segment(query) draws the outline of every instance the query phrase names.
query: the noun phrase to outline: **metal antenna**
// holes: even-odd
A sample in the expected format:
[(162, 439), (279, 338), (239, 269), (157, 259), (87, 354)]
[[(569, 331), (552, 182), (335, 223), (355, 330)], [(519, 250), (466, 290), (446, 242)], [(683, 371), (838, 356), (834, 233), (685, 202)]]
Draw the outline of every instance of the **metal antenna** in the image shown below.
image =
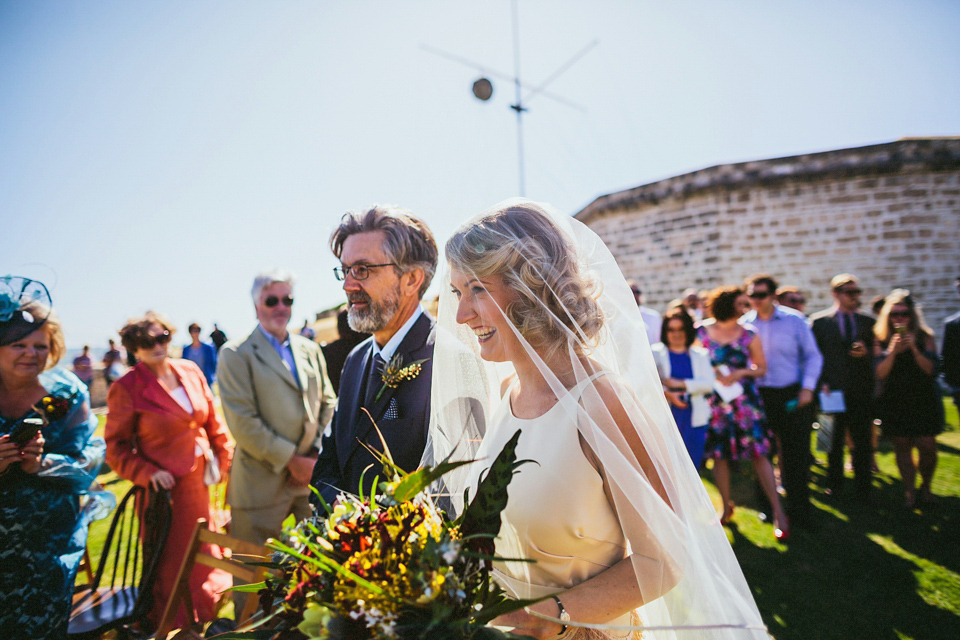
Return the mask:
[[(515, 103), (510, 106), (517, 114), (517, 128), (519, 195), (525, 196), (525, 170), (522, 116), (527, 110), (526, 103), (536, 96), (543, 96), (580, 111), (586, 111), (583, 107), (560, 96), (545, 90), (547, 86), (559, 77), (599, 43), (598, 39), (593, 40), (559, 68), (538, 86), (530, 87), (521, 82), (520, 63), (518, 0), (512, 0), (512, 16), (514, 43), (514, 73), (512, 77), (508, 74), (490, 69), (483, 65), (454, 54), (421, 43), (420, 48), (459, 63), (476, 69), (482, 74), (514, 82), (516, 96)], [(486, 77), (481, 77), (474, 85), (474, 95), (479, 99), (485, 101), (492, 96), (492, 87)], [(522, 95), (522, 89), (529, 89), (525, 101)], [(483, 87), (479, 90), (478, 85)]]

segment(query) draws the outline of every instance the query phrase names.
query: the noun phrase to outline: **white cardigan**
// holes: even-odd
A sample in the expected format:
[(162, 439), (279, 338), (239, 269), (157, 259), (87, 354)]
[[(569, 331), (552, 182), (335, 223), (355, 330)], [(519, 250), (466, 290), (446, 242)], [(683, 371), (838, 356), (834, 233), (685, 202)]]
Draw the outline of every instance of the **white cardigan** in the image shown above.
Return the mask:
[[(715, 380), (715, 372), (710, 361), (709, 352), (702, 347), (692, 346), (688, 349), (691, 361), (693, 378), (685, 380), (686, 389), (689, 394), (692, 410), (691, 422), (693, 427), (703, 427), (709, 422), (710, 411), (706, 397), (712, 393)], [(654, 358), (661, 379), (672, 377), (668, 349), (663, 343), (659, 342), (651, 345)]]

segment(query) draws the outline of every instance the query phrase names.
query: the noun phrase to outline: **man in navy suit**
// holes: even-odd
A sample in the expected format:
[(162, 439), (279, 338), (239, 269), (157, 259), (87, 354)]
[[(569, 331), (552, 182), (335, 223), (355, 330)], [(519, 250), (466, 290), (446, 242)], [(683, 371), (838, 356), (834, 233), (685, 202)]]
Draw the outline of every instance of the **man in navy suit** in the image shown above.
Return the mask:
[(873, 395), (875, 383), (873, 351), (874, 343), (873, 318), (859, 312), (861, 290), (857, 276), (846, 273), (835, 276), (830, 282), (835, 304), (829, 308), (810, 317), (812, 330), (824, 359), (819, 384), (822, 392), (843, 391), (845, 411), (836, 415), (831, 447), (828, 457), (828, 487), (832, 495), (841, 494), (844, 469), (843, 456), (846, 432), (850, 433), (853, 445), (852, 457), (858, 498), (868, 498), (871, 484), (871, 465), (872, 457), (871, 426), (873, 418)]
[(438, 251), (432, 233), (424, 223), (407, 211), (396, 207), (377, 205), (365, 211), (346, 213), (331, 236), (330, 247), (342, 266), (333, 269), (347, 296), (349, 325), (356, 331), (373, 334), (348, 354), (341, 376), (339, 400), (331, 425), (324, 437), (311, 482), (329, 504), (342, 491), (358, 494), (362, 481), (363, 493), (369, 493), (376, 477), (383, 474), (379, 459), (369, 450), (382, 451), (381, 433), (397, 466), (410, 472), (418, 467), (427, 441), (430, 412), (430, 394), (435, 322), (419, 304), (436, 270)]
[[(950, 386), (955, 404), (960, 408), (960, 311), (945, 320), (944, 335), (941, 356), (944, 380)], [(960, 294), (960, 278), (956, 278), (954, 285), (958, 294)]]

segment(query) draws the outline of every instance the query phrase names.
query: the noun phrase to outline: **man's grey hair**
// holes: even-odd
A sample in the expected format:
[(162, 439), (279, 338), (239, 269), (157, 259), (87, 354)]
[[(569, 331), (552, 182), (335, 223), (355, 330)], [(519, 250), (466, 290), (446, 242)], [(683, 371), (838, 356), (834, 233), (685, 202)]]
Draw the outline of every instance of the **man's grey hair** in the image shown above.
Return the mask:
[(348, 212), (343, 216), (339, 225), (331, 234), (330, 247), (335, 256), (339, 259), (345, 242), (349, 236), (359, 233), (381, 231), (385, 233), (384, 250), (390, 261), (394, 263), (397, 274), (402, 275), (416, 268), (423, 269), (424, 279), (417, 296), (422, 299), (434, 276), (438, 260), (438, 249), (432, 233), (425, 223), (408, 210), (392, 205), (374, 205), (366, 210)]
[(251, 291), (252, 298), (255, 305), (259, 303), (261, 294), (263, 289), (275, 283), (285, 283), (293, 287), (295, 280), (294, 275), (290, 272), (284, 269), (277, 268), (261, 272), (255, 277)]

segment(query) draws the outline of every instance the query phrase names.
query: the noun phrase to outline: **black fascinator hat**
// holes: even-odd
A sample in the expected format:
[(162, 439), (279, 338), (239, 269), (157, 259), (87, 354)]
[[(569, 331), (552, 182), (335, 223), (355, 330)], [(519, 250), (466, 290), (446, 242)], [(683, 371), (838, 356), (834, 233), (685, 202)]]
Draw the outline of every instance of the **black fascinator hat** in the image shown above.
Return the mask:
[(36, 330), (46, 322), (52, 309), (52, 303), (49, 292), (44, 284), (38, 281), (19, 276), (7, 275), (0, 277), (0, 346), (11, 344)]

